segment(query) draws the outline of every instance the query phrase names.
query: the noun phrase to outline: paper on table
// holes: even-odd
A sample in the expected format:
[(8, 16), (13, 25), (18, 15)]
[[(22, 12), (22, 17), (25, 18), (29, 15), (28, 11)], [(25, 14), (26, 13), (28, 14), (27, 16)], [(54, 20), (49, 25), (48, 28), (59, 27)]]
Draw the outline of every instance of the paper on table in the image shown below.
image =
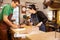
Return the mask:
[(26, 36), (26, 34), (22, 34), (16, 33), (14, 35), (15, 39), (16, 37), (19, 38), (20, 37), (25, 38)]

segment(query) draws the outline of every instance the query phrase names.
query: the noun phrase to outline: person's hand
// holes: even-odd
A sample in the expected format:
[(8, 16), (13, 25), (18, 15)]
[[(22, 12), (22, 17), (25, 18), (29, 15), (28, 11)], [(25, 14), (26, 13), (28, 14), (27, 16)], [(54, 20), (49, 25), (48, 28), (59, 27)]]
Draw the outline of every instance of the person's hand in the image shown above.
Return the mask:
[(40, 27), (42, 23), (43, 22), (41, 22), (37, 24), (36, 27)]
[(14, 24), (13, 23), (12, 28), (18, 28), (18, 25)]
[(35, 31), (39, 30), (39, 27), (35, 26), (33, 26), (32, 29), (32, 31)]

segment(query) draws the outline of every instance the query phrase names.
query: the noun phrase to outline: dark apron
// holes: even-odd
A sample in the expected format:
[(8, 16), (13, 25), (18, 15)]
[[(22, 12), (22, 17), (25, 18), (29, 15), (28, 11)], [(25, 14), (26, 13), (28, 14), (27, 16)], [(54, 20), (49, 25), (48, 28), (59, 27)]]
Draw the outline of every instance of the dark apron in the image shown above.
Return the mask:
[[(10, 33), (9, 32), (10, 28), (11, 27), (4, 22), (5, 21), (0, 21), (0, 40), (11, 40)], [(11, 20), (12, 15), (11, 13), (8, 17), (9, 20)]]

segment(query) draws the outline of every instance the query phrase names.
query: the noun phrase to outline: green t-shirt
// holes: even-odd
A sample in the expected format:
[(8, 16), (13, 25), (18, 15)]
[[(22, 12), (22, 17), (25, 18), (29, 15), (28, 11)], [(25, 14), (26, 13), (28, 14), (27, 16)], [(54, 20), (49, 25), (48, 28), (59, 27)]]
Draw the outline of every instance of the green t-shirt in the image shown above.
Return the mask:
[(0, 14), (0, 21), (3, 20), (3, 16), (6, 15), (8, 16), (13, 13), (13, 6), (12, 8), (10, 4), (6, 4), (3, 8), (1, 13)]

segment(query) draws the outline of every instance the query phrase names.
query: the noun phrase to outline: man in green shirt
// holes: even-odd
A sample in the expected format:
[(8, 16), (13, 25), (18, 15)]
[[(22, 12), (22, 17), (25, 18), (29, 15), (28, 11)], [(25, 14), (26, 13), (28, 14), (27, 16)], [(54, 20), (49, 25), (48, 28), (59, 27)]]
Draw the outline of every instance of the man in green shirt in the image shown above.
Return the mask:
[(20, 2), (18, 1), (20, 0), (12, 0), (11, 4), (6, 4), (3, 8), (1, 13), (0, 14), (0, 40), (12, 40), (10, 39), (9, 39), (8, 30), (10, 27), (14, 28), (18, 28), (18, 26), (17, 25), (12, 23), (11, 20), (12, 15), (13, 13), (13, 9), (17, 7), (15, 6), (18, 6)]
[(0, 20), (1, 22), (3, 20), (3, 16), (6, 15), (8, 16), (13, 13), (13, 6), (12, 8), (10, 4), (6, 4), (3, 8), (1, 13), (0, 14)]

